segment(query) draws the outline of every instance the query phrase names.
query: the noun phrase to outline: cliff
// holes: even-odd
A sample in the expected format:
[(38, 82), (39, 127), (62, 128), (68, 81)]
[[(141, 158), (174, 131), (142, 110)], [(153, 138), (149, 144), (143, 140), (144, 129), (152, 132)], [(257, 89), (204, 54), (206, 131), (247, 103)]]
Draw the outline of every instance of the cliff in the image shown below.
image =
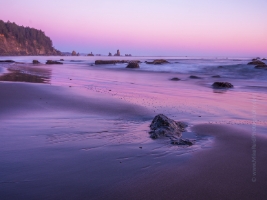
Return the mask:
[(6, 23), (0, 20), (0, 56), (33, 55), (61, 55), (61, 52), (57, 50), (53, 47), (51, 39), (45, 35), (43, 31), (32, 28), (27, 27), (19, 26), (14, 23), (8, 22)]

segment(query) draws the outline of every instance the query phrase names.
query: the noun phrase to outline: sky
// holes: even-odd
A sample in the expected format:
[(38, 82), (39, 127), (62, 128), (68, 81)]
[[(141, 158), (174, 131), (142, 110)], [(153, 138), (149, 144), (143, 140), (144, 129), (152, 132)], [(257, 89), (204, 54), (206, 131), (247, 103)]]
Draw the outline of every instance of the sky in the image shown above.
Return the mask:
[(43, 30), (52, 40), (55, 48), (64, 52), (70, 52), (74, 49), (76, 52), (87, 53), (91, 52), (103, 54), (114, 53), (119, 48), (122, 54), (130, 53), (137, 56), (214, 56), (253, 57), (258, 56), (263, 57), (267, 57), (267, 0), (146, 0), (43, 0), (0, 0), (0, 19), (6, 22), (8, 20), (17, 24)]

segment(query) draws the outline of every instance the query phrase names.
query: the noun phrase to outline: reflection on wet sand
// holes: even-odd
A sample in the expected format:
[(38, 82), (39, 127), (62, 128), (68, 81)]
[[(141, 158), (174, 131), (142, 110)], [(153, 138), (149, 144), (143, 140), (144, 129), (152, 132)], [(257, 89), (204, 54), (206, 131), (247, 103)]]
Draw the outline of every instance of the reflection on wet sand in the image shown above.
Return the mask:
[(213, 93), (226, 93), (228, 89), (213, 89)]
[(21, 67), (12, 68), (8, 68), (8, 73), (2, 74), (4, 75), (0, 76), (0, 81), (22, 82), (39, 83), (50, 83), (51, 75), (51, 70), (47, 69), (46, 69), (23, 67), (19, 66)]

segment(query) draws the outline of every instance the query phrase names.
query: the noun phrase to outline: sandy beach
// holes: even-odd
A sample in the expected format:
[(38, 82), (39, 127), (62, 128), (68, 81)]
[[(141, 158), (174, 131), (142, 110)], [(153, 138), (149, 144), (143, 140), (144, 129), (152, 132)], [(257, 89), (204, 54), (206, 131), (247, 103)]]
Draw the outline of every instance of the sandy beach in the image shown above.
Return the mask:
[[(0, 64), (0, 199), (165, 199), (265, 199), (267, 195), (267, 173), (265, 169), (267, 165), (267, 104), (266, 70), (259, 70), (245, 65), (251, 58), (226, 60), (165, 58), (171, 63), (158, 66), (144, 64), (144, 60), (150, 60), (155, 58), (131, 58), (141, 60), (140, 69), (126, 69), (126, 64), (106, 65), (94, 65), (94, 58), (82, 57), (66, 59), (63, 65), (30, 64), (32, 57), (10, 57), (16, 61), (25, 63)], [(149, 137), (149, 126), (155, 115), (161, 113), (174, 120), (185, 122), (188, 126), (182, 137), (197, 140), (193, 146), (172, 145), (167, 137), (154, 140)], [(216, 81), (231, 82), (235, 87), (230, 89), (215, 89), (210, 86)], [(37, 57), (42, 63), (47, 57)], [(175, 77), (179, 77), (180, 81), (171, 81)], [(55, 61), (62, 57), (53, 57)], [(189, 78), (194, 75), (200, 78)]]

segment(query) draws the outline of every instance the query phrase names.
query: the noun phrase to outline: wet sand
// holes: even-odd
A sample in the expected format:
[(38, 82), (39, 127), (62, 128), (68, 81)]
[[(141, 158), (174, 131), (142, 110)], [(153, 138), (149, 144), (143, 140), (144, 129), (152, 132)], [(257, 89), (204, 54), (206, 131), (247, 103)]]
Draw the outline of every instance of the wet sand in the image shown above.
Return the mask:
[[(266, 135), (257, 135), (257, 159), (257, 172), (254, 178), (252, 174), (252, 146), (251, 131), (247, 129), (242, 129), (235, 126), (217, 125), (197, 125), (192, 128), (198, 135), (209, 135), (215, 137), (214, 142), (211, 148), (205, 149), (192, 153), (191, 157), (185, 163), (181, 164), (175, 160), (167, 166), (163, 164), (163, 167), (149, 173), (140, 178), (133, 183), (131, 182), (118, 188), (118, 195), (113, 198), (121, 199), (186, 199), (264, 199), (267, 195), (266, 185), (267, 177), (266, 167), (267, 165), (267, 147), (266, 145), (267, 139)], [(121, 188), (127, 188), (125, 190)]]
[(29, 114), (29, 116), (51, 116), (70, 115), (71, 118), (76, 113), (91, 115), (104, 115), (114, 116), (117, 118), (124, 118), (128, 119), (133, 118), (151, 118), (151, 112), (140, 106), (129, 104), (115, 99), (111, 99), (107, 96), (98, 94), (90, 95), (84, 96), (86, 95), (78, 95), (72, 92), (72, 88), (65, 87), (36, 84), (20, 83), (4, 82), (0, 84), (0, 93), (1, 97), (0, 102), (1, 106), (0, 111), (0, 117), (8, 119), (12, 118), (21, 117)]
[[(59, 67), (40, 65), (41, 71), (49, 72), (46, 83), (27, 83), (8, 81), (0, 81), (0, 127), (1, 131), (0, 150), (0, 199), (178, 199), (262, 199), (267, 196), (266, 149), (266, 132), (267, 128), (266, 115), (266, 96), (265, 89), (260, 81), (223, 78), (224, 81), (230, 81), (236, 87), (232, 90), (213, 90), (210, 86), (214, 79), (208, 74), (201, 74), (203, 79), (195, 80), (189, 78), (189, 74), (148, 72), (123, 69), (103, 69), (85, 66), (69, 65)], [(196, 144), (191, 147), (172, 146), (167, 139), (153, 140), (148, 136), (149, 124), (157, 113), (163, 113), (176, 120), (188, 123), (188, 131), (184, 133), (184, 137), (193, 137), (197, 139)], [(253, 177), (252, 164), (252, 126), (257, 128), (256, 135), (257, 155), (256, 182), (251, 181)], [(42, 76), (38, 71), (27, 70), (32, 74)], [(253, 108), (258, 116), (254, 120), (252, 116)], [(176, 76), (182, 81), (169, 81)], [(252, 100), (257, 101), (254, 109)]]

